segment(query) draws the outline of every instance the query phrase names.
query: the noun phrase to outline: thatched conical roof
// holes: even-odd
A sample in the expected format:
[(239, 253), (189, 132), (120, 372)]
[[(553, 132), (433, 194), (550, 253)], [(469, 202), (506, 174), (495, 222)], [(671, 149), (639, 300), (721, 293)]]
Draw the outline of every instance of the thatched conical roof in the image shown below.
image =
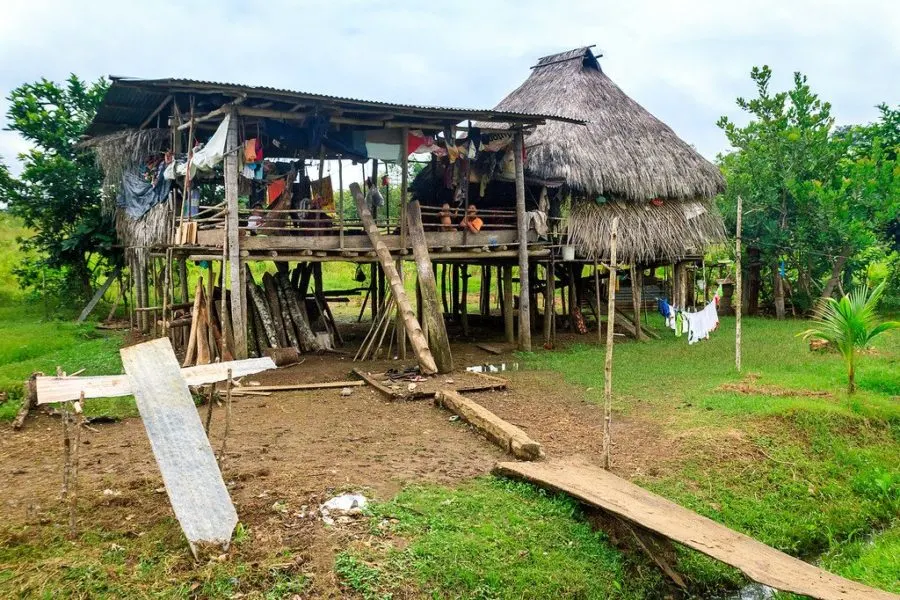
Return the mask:
[(526, 168), (535, 177), (546, 179), (564, 179), (572, 190), (590, 196), (601, 194), (627, 200), (648, 200), (653, 198), (686, 199), (710, 198), (724, 190), (725, 182), (719, 170), (679, 137), (667, 126), (627, 95), (604, 73), (589, 46), (540, 58), (528, 79), (498, 104), (496, 110), (539, 112), (579, 118), (588, 122), (586, 126), (550, 121), (540, 126), (527, 137), (528, 157)]

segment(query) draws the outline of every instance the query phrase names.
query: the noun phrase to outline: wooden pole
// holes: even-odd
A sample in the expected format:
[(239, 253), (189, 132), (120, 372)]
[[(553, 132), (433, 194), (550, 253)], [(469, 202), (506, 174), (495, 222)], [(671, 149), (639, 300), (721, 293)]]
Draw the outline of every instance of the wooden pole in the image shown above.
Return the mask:
[(77, 505), (78, 491), (77, 481), (78, 473), (81, 429), (83, 418), (82, 409), (85, 396), (84, 391), (81, 391), (79, 401), (72, 403), (74, 415), (73, 427), (74, 426), (71, 445), (71, 464), (69, 472), (69, 533), (70, 539), (75, 539), (77, 535)]
[(610, 435), (612, 390), (612, 368), (614, 337), (615, 299), (616, 264), (616, 252), (618, 217), (613, 217), (611, 229), (608, 292), (606, 351), (604, 370), (604, 423), (603, 452), (603, 465), (605, 469), (610, 470), (610, 448), (611, 444)]
[(433, 266), (429, 256), (419, 202), (414, 200), (408, 203), (407, 209), (408, 231), (417, 268), (418, 280), (422, 303), (423, 324), (436, 365), (439, 373), (447, 373), (453, 370), (453, 364), (449, 340), (447, 333), (443, 312), (439, 303)]
[(463, 263), (460, 267), (461, 286), (460, 318), (464, 336), (468, 337), (470, 332), (469, 328), (468, 309), (469, 274), (468, 269), (468, 264)]
[(514, 156), (515, 168), (516, 211), (518, 237), (518, 255), (520, 290), (519, 321), (519, 339), (518, 348), (522, 351), (531, 352), (530, 305), (530, 289), (528, 273), (529, 267), (525, 202), (524, 169), (523, 159), (524, 145), (524, 136), (521, 129), (515, 132)]
[(339, 185), (338, 208), (339, 245), (339, 249), (343, 250), (344, 246), (344, 191), (342, 169), (342, 156), (338, 161), (338, 179)]
[(227, 211), (227, 240), (231, 287), (231, 322), (235, 344), (234, 351), (235, 359), (243, 359), (248, 357), (246, 326), (246, 288), (240, 255), (240, 243), (238, 211), (238, 156), (233, 150), (238, 146), (238, 115), (232, 107), (226, 138), (226, 155), (224, 161), (225, 196)]
[(735, 364), (737, 372), (741, 372), (742, 366), (742, 355), (741, 351), (742, 335), (742, 266), (741, 254), (742, 252), (741, 246), (742, 242), (742, 197), (738, 195), (737, 202), (736, 227), (736, 237), (735, 280), (734, 301), (736, 321), (735, 340)]
[(354, 197), (365, 229), (380, 260), (382, 268), (390, 283), (393, 294), (405, 324), (410, 341), (416, 354), (420, 369), (423, 374), (437, 374), (437, 367), (434, 359), (420, 325), (411, 306), (402, 282), (396, 269), (389, 251), (387, 247), (382, 240), (373, 217), (366, 204), (364, 196), (358, 183), (353, 182), (350, 187), (351, 193)]
[(225, 426), (219, 458), (220, 458), (220, 470), (224, 468), (226, 457), (227, 440), (230, 432), (232, 417), (232, 369), (227, 369), (225, 411)]
[(503, 273), (503, 284), (504, 325), (505, 331), (506, 341), (511, 344), (515, 343), (514, 311), (513, 302), (512, 265), (506, 265), (502, 267)]
[(631, 266), (632, 296), (632, 302), (634, 315), (635, 333), (635, 339), (640, 341), (643, 336), (641, 326), (642, 283), (643, 281), (643, 269), (637, 264)]
[[(594, 265), (595, 299), (595, 313), (598, 329), (597, 336), (598, 334), (598, 343), (603, 343), (602, 328), (602, 321), (600, 311), (600, 300), (601, 296), (600, 293), (599, 270), (599, 264), (597, 259), (595, 256)], [(613, 327), (613, 322), (611, 319), (607, 325), (609, 329)]]
[(215, 384), (210, 384), (208, 388), (208, 397), (207, 399), (208, 403), (207, 410), (204, 427), (205, 432), (208, 438), (209, 434), (213, 412), (214, 398)]
[[(401, 144), (401, 174), (400, 197), (400, 239), (401, 253), (406, 252), (408, 235), (407, 203), (408, 199), (408, 129), (404, 128), (401, 132), (402, 139)], [(407, 339), (403, 321), (398, 312), (395, 327), (397, 333), (399, 354), (400, 360), (407, 360)], [(401, 281), (403, 281), (404, 275), (402, 259), (397, 259), (397, 266)]]
[(545, 301), (543, 330), (544, 334), (544, 345), (548, 350), (552, 345), (552, 338), (553, 326), (555, 318), (555, 276), (551, 266), (552, 262), (545, 263)]

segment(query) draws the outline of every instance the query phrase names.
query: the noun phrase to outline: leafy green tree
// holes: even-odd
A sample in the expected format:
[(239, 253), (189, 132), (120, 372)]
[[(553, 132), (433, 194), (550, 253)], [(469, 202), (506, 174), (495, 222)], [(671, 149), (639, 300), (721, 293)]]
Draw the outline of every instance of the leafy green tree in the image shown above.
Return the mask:
[(750, 100), (739, 98), (737, 104), (751, 119), (742, 127), (723, 116), (718, 122), (735, 151), (718, 158), (729, 184), (727, 192), (719, 199), (725, 219), (733, 225), (737, 196), (743, 196), (745, 210), (743, 235), (749, 252), (759, 256), (764, 269), (771, 275), (772, 293), (777, 316), (785, 316), (785, 292), (790, 294), (794, 306), (804, 310), (815, 305), (817, 297), (830, 297), (842, 280), (848, 262), (866, 249), (885, 242), (898, 211), (898, 183), (896, 143), (900, 138), (900, 116), (882, 106), (882, 118), (875, 124), (835, 130), (830, 105), (812, 92), (805, 76), (795, 72), (791, 90), (774, 93), (770, 88), (772, 73), (767, 66), (751, 70), (758, 96)]
[(8, 203), (10, 211), (21, 218), (36, 234), (18, 243), (34, 257), (20, 267), (17, 273), (23, 287), (34, 287), (40, 283), (39, 274), (47, 268), (65, 273), (72, 290), (82, 295), (89, 295), (94, 271), (121, 260), (121, 254), (114, 246), (115, 235), (113, 221), (102, 212), (100, 190), (101, 172), (90, 152), (77, 145), (93, 118), (109, 84), (102, 80), (89, 84), (73, 75), (60, 84), (43, 79), (19, 86), (8, 96), (7, 129), (16, 132), (32, 144), (32, 148), (19, 156), (23, 169), (18, 179), (7, 174), (0, 178), (0, 198)]
[(884, 291), (885, 281), (870, 291), (867, 286), (861, 286), (838, 300), (828, 297), (816, 310), (813, 327), (799, 334), (805, 339), (814, 338), (824, 340), (833, 346), (841, 355), (846, 363), (848, 374), (848, 393), (853, 394), (856, 388), (855, 376), (856, 356), (858, 351), (866, 349), (873, 339), (888, 330), (900, 328), (900, 321), (887, 321), (879, 323), (876, 308)]

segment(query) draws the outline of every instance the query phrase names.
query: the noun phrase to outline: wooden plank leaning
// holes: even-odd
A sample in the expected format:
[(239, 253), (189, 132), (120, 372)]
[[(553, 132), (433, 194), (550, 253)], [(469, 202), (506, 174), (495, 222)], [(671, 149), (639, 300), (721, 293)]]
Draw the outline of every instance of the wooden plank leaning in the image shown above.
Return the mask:
[(195, 405), (168, 338), (162, 338), (122, 349), (120, 353), (142, 419), (174, 512), (186, 536), (192, 552), (196, 558), (206, 547), (227, 549), (238, 518)]

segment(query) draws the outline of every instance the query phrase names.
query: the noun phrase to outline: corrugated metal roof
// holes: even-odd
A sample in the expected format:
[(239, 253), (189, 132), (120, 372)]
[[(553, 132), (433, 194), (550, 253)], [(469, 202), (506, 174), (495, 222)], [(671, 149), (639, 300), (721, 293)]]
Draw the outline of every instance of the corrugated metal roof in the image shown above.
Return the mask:
[(170, 95), (199, 94), (235, 97), (245, 96), (252, 99), (299, 103), (333, 108), (350, 113), (376, 109), (403, 115), (404, 120), (409, 119), (445, 123), (449, 124), (465, 120), (505, 123), (537, 124), (547, 120), (563, 120), (568, 122), (583, 123), (576, 119), (551, 115), (466, 108), (440, 107), (379, 101), (297, 91), (265, 86), (258, 86), (187, 79), (144, 79), (124, 77), (111, 77), (113, 82), (87, 135), (102, 135), (125, 128), (139, 126)]

